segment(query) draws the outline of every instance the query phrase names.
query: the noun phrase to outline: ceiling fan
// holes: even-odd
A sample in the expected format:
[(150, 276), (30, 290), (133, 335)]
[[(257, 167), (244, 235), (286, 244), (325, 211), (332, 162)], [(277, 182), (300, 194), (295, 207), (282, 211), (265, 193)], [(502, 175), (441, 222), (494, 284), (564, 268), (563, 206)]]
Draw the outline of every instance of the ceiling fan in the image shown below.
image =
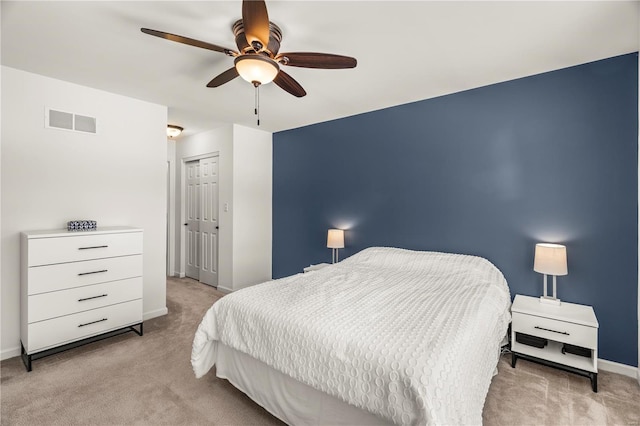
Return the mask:
[(281, 65), (307, 68), (328, 69), (337, 69), (354, 68), (357, 64), (356, 59), (351, 57), (331, 54), (307, 52), (279, 53), (282, 36), (280, 28), (269, 20), (266, 4), (264, 0), (243, 0), (242, 7), (242, 18), (233, 24), (232, 29), (237, 47), (237, 51), (209, 43), (178, 35), (146, 28), (141, 28), (141, 32), (176, 42), (223, 53), (234, 58), (234, 66), (215, 77), (208, 83), (206, 87), (218, 87), (230, 81), (239, 76), (256, 86), (256, 115), (257, 113), (257, 88), (261, 85), (272, 81), (282, 89), (297, 97), (304, 97), (307, 93), (300, 84), (288, 74), (281, 69)]

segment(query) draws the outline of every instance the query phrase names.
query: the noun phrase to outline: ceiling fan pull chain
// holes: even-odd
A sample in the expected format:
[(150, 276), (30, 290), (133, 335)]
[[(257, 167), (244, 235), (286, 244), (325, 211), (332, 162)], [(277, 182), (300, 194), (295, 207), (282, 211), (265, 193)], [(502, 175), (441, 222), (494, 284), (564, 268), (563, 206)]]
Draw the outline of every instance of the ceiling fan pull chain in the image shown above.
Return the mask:
[(255, 87), (255, 104), (254, 113), (257, 117), (257, 124), (259, 127), (260, 123), (259, 106), (259, 86), (261, 85), (254, 83)]

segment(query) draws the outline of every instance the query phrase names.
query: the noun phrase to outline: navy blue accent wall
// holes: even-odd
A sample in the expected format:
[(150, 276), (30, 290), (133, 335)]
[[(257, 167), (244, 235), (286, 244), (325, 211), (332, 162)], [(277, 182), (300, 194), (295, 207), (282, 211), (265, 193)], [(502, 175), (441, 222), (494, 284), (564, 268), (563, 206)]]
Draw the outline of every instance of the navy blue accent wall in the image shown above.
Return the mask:
[(557, 242), (567, 245), (569, 275), (558, 278), (558, 296), (565, 301), (593, 305), (600, 324), (600, 358), (637, 366), (638, 236), (638, 57), (634, 53), (552, 72), (274, 134), (273, 147), (273, 278), (299, 273), (305, 265), (331, 261), (330, 250), (326, 248), (327, 228), (345, 228), (346, 249), (339, 251), (343, 258), (370, 246), (389, 246), (470, 254), (486, 257), (504, 273), (513, 294), (540, 296), (543, 276), (532, 271), (535, 242)]

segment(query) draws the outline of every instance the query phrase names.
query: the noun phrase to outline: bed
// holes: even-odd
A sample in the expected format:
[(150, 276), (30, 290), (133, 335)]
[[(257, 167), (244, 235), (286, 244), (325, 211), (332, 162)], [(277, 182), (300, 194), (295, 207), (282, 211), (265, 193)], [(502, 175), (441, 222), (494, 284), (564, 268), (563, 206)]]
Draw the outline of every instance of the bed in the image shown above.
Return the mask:
[(196, 377), (203, 377), (215, 364), (217, 376), (228, 380), (275, 416), (289, 424), (481, 424), (484, 401), (499, 358), (500, 346), (510, 320), (510, 293), (502, 273), (485, 258), (458, 254), (413, 251), (395, 248), (372, 247), (364, 250), (337, 264), (315, 271), (270, 281), (229, 294), (216, 302), (206, 313), (194, 337), (191, 361)]

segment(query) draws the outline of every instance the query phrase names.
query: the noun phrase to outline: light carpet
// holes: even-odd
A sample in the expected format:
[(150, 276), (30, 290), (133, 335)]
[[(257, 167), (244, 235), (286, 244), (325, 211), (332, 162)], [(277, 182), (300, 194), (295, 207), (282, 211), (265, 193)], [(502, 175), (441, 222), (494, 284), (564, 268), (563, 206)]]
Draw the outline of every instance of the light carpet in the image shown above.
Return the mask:
[[(196, 329), (206, 310), (224, 293), (189, 279), (168, 278), (167, 283), (168, 316), (145, 321), (143, 337), (129, 333), (34, 361), (32, 372), (27, 373), (19, 357), (0, 362), (0, 424), (5, 425), (278, 425), (282, 423), (224, 380), (216, 378), (213, 371), (201, 379), (195, 379), (190, 366), (191, 343)], [(485, 425), (602, 425), (606, 424), (640, 425), (640, 386), (631, 378), (607, 372), (599, 374), (599, 393), (592, 393), (588, 379), (518, 359), (517, 369), (510, 368), (509, 357), (505, 356), (499, 362), (499, 373), (493, 380), (485, 405), (484, 420)]]

